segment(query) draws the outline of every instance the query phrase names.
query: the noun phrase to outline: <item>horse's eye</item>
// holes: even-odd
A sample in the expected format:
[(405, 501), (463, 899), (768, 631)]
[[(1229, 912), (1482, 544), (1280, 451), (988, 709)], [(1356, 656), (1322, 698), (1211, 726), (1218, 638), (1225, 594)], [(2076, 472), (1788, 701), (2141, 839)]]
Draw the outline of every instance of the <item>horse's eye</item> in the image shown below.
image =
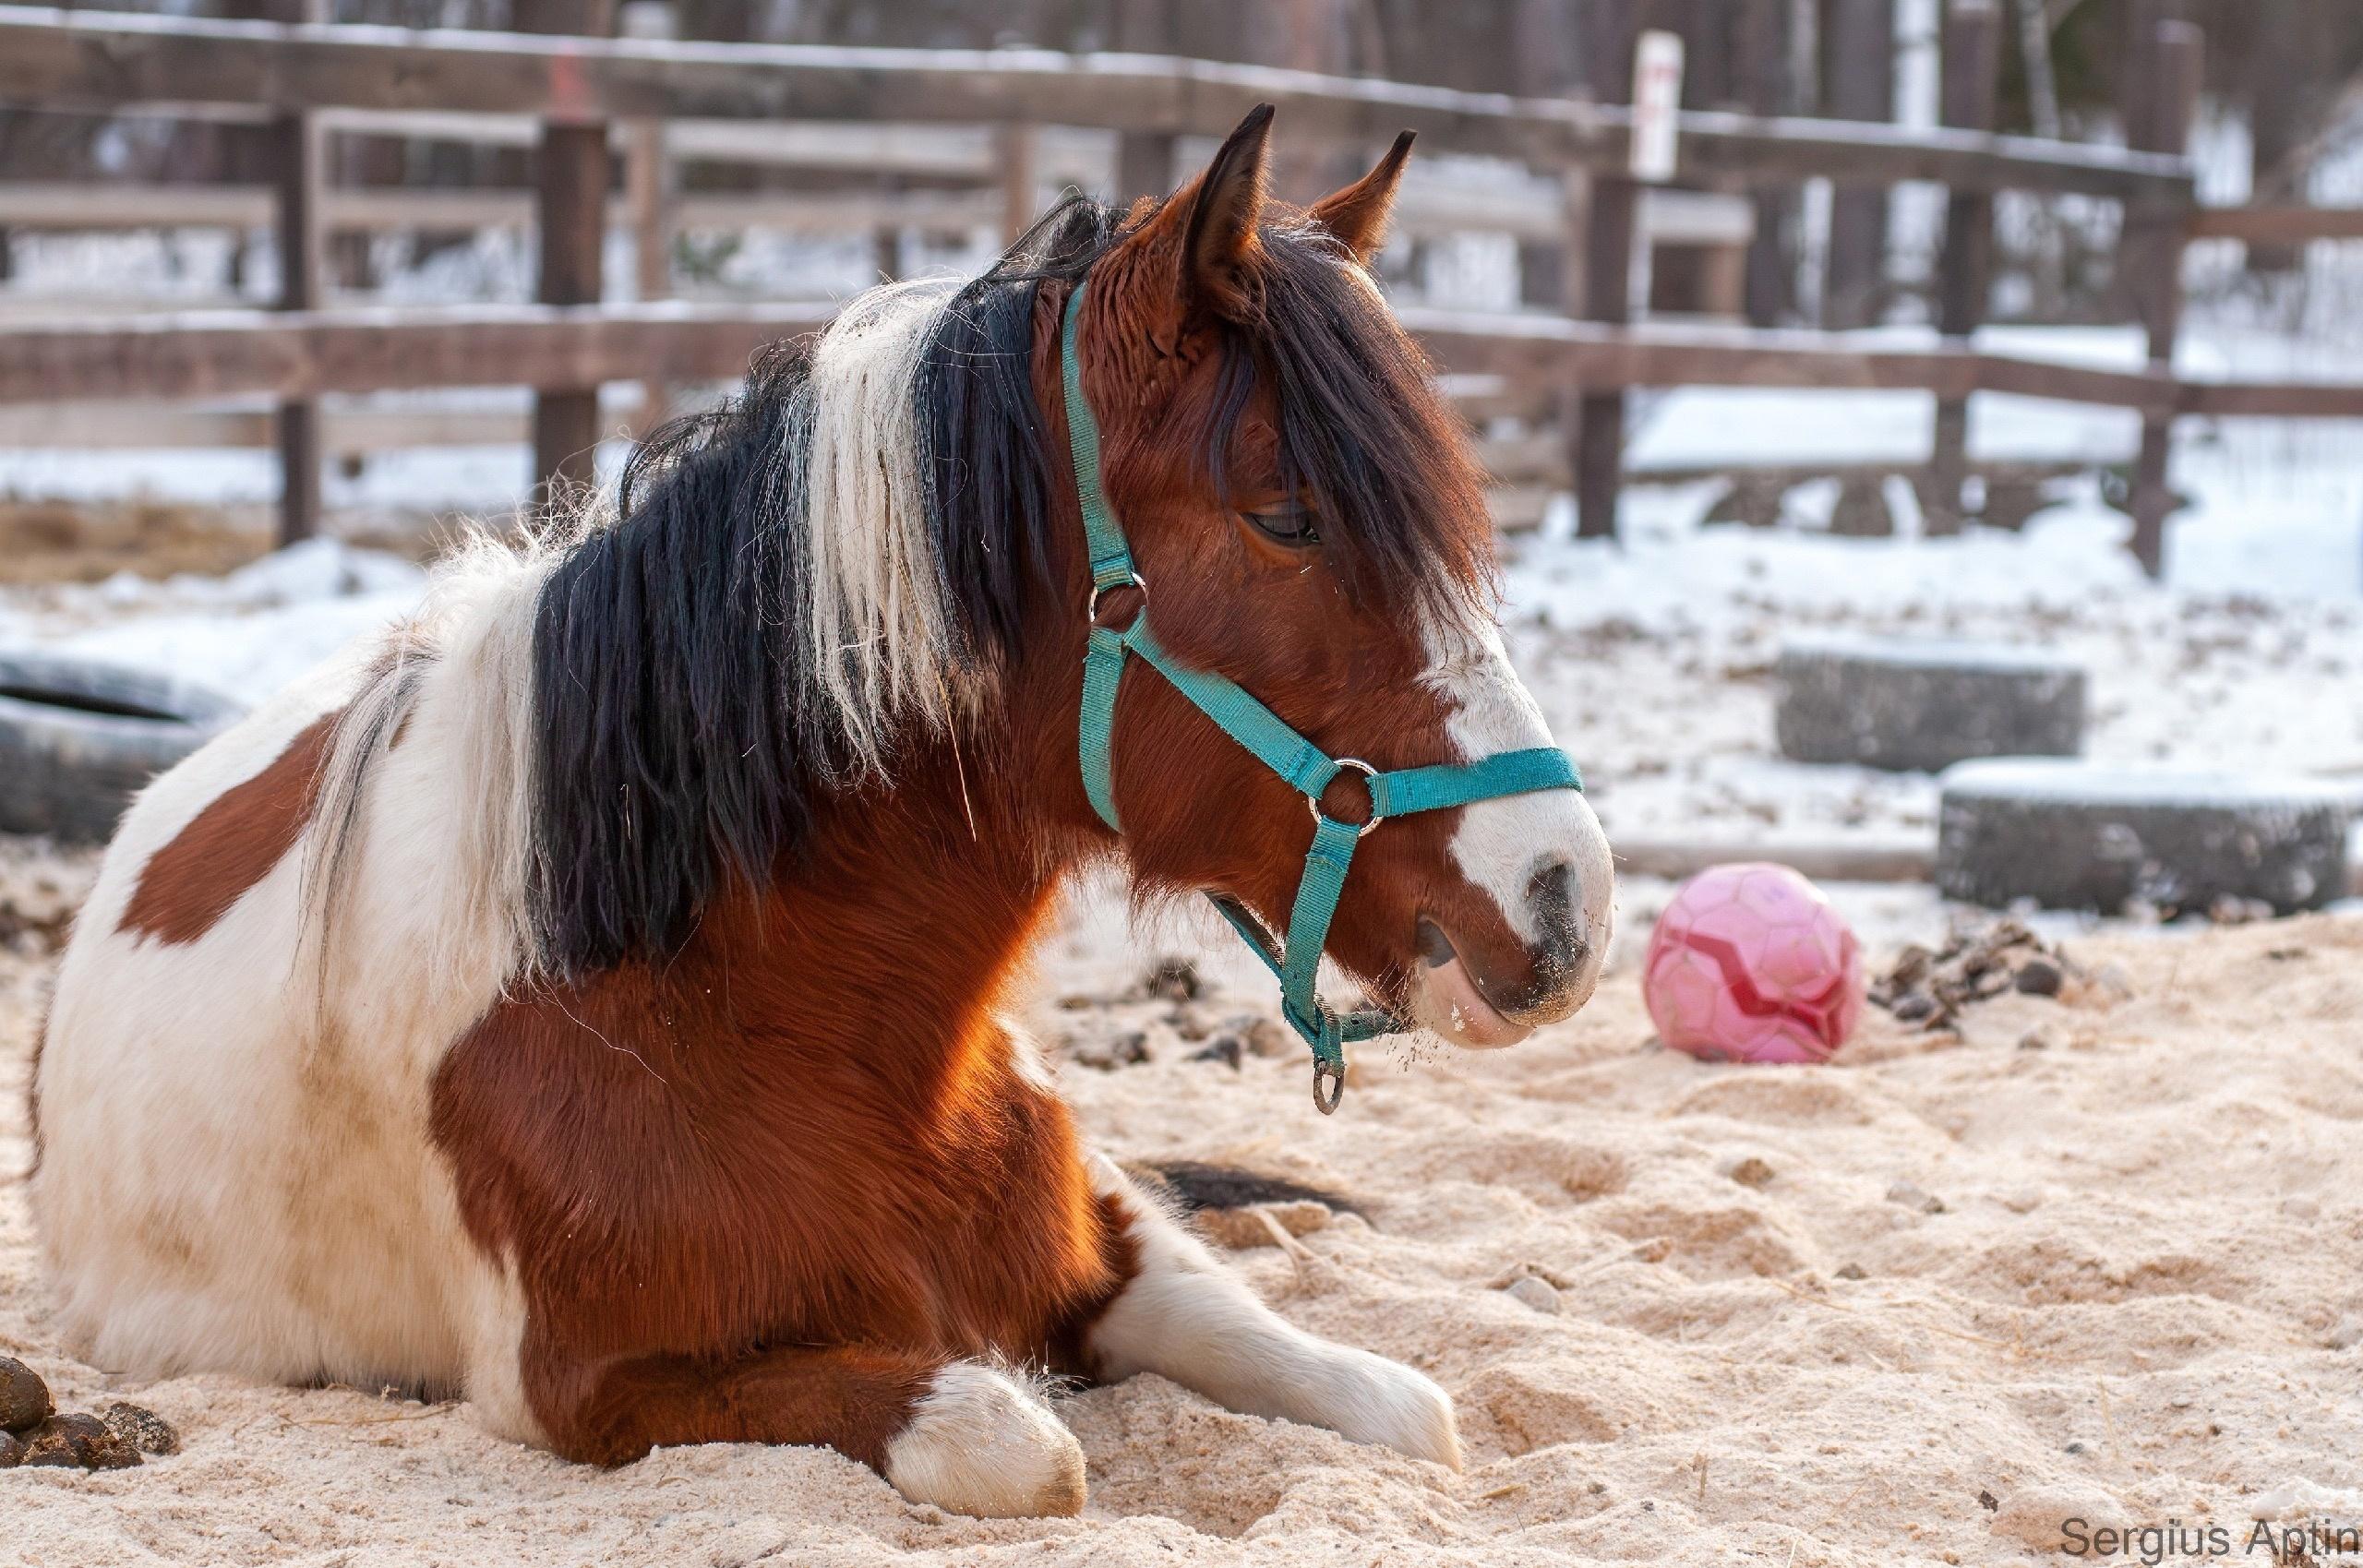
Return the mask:
[(1320, 543), (1316, 515), (1301, 500), (1289, 499), (1244, 511), (1241, 515), (1262, 534), (1276, 543), (1291, 547), (1307, 547)]

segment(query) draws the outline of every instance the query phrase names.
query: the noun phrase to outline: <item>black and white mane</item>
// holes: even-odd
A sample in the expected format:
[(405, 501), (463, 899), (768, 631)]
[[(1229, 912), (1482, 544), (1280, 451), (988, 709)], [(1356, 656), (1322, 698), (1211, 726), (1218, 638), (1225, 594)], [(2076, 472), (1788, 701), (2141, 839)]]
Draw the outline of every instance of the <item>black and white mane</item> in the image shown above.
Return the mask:
[[(885, 285), (858, 297), (813, 344), (780, 345), (762, 357), (738, 398), (657, 432), (630, 462), (612, 521), (590, 528), (547, 573), (531, 630), (535, 713), (530, 890), (540, 969), (570, 976), (677, 950), (726, 878), (759, 879), (805, 835), (816, 790), (890, 770), (896, 740), (912, 726), (940, 730), (1025, 634), (1025, 607), (1050, 568), (1048, 533), (1072, 479), (1035, 392), (1033, 359), (1038, 290), (1075, 281), (1118, 239), (1119, 210), (1077, 197), (1062, 204), (980, 278)], [(1219, 398), (1204, 430), (1183, 433), (1216, 485), (1258, 378), (1268, 378), (1280, 412), (1282, 465), (1323, 516), (1325, 557), (1352, 591), (1433, 601), (1486, 575), (1442, 520), (1474, 503), (1474, 474), (1435, 411), (1426, 366), (1335, 243), (1306, 225), (1265, 228), (1259, 317), (1251, 329), (1225, 328)]]

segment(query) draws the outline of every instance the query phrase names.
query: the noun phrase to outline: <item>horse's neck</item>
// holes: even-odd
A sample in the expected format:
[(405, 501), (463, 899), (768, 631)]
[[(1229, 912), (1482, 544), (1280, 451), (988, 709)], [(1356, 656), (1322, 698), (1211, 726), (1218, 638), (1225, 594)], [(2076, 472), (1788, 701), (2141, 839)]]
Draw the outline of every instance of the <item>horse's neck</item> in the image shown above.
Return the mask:
[(858, 1058), (864, 1071), (921, 1094), (1008, 1046), (993, 1017), (1052, 907), (1070, 859), (1014, 819), (1023, 785), (985, 774), (981, 762), (945, 740), (918, 748), (897, 767), (893, 783), (851, 791), (823, 803), (804, 844), (781, 858), (769, 887), (726, 895), (665, 976), (677, 993), (729, 991), (727, 1028), (753, 1048), (773, 1047), (809, 1059)]

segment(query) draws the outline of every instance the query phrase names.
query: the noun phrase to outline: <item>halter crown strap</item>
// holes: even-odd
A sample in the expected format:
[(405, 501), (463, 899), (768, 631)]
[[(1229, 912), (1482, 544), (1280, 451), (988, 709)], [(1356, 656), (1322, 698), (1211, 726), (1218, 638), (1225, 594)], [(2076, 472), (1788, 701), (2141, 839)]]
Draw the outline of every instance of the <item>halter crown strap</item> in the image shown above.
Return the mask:
[[(1564, 751), (1549, 747), (1498, 753), (1476, 761), (1380, 772), (1361, 762), (1331, 759), (1234, 681), (1175, 660), (1154, 638), (1145, 606), (1122, 631), (1092, 624), (1086, 648), (1078, 735), (1082, 779), (1094, 809), (1111, 830), (1122, 832), (1113, 799), (1112, 728), (1122, 676), (1130, 657), (1137, 655), (1211, 721), (1310, 802), (1315, 826), (1284, 939), (1277, 948), (1255, 916), (1233, 901), (1213, 897), (1214, 905), (1280, 982), (1283, 1016), (1314, 1054), (1314, 1104), (1325, 1115), (1335, 1110), (1344, 1091), (1344, 1044), (1403, 1031), (1409, 1025), (1385, 1010), (1368, 1009), (1340, 1014), (1317, 996), (1318, 964), (1360, 841), (1385, 819), (1548, 789), (1582, 789), (1580, 775)], [(1076, 339), (1085, 283), (1078, 280), (1065, 307), (1062, 334), (1062, 376), (1072, 457), (1091, 563), (1090, 613), (1104, 591), (1129, 584), (1146, 590), (1101, 485), (1098, 429), (1082, 386)], [(1371, 802), (1371, 818), (1361, 825), (1332, 819), (1319, 804), (1327, 785), (1349, 767), (1364, 773)]]

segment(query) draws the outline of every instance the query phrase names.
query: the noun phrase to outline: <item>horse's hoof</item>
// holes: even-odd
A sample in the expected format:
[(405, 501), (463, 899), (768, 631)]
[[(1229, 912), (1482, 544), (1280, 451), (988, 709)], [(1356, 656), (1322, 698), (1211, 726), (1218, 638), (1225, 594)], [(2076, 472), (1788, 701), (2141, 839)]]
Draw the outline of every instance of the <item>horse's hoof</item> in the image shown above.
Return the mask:
[(942, 1369), (902, 1431), (887, 1445), (884, 1476), (906, 1499), (980, 1517), (1026, 1517), (1078, 1514), (1086, 1498), (1082, 1446), (1033, 1392), (1015, 1378), (975, 1362), (954, 1362)]

